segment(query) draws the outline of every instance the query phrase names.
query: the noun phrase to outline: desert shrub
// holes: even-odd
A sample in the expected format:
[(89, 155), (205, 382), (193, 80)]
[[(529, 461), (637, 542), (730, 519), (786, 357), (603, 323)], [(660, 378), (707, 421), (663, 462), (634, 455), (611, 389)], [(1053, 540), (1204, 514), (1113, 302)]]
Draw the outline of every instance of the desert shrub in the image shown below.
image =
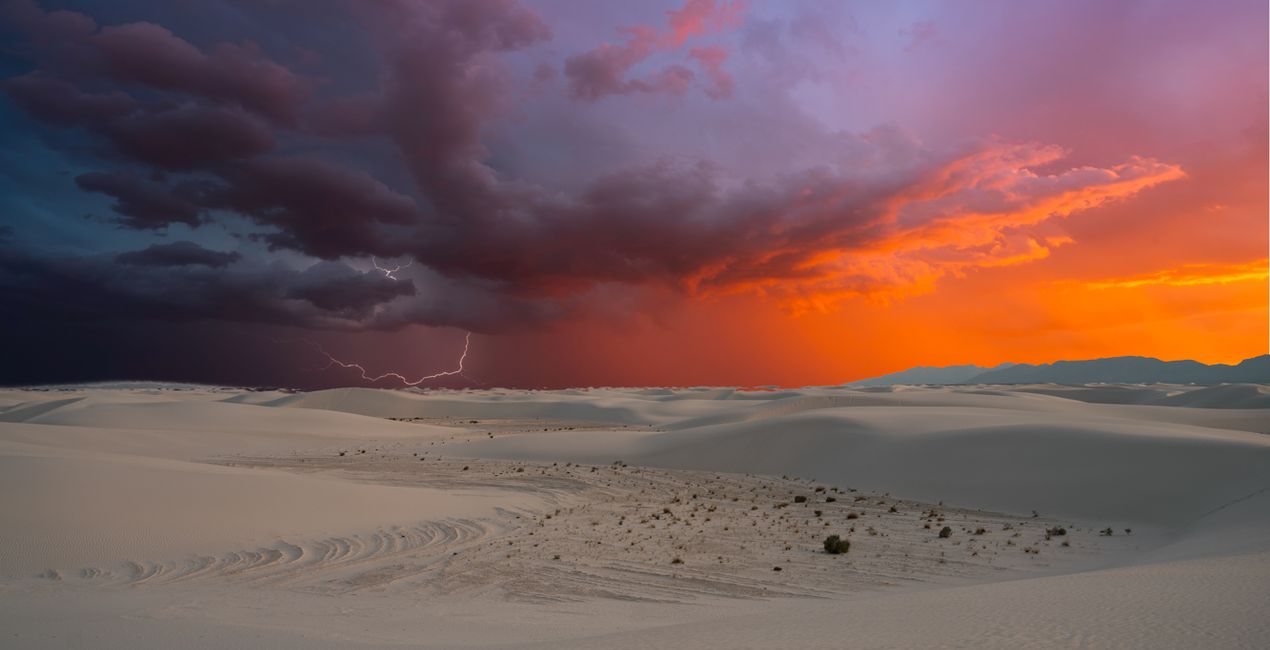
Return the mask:
[(854, 512), (849, 512), (846, 517), (848, 520), (857, 519), (859, 518), (859, 514)]
[(825, 502), (827, 503), (831, 503), (836, 502), (837, 498), (830, 496), (825, 498)]
[(986, 529), (981, 527), (975, 530), (974, 534), (977, 535), (983, 535), (986, 533)]
[(671, 564), (676, 564), (674, 565), (683, 564), (683, 560), (680, 558), (676, 557), (672, 559)]
[(798, 495), (794, 497), (794, 503), (804, 503), (807, 501), (807, 497), (802, 495)]
[(848, 552), (850, 547), (850, 541), (835, 534), (825, 538), (823, 545), (826, 553), (833, 554), (840, 554)]
[(889, 509), (890, 514), (891, 513), (897, 513), (898, 511), (897, 507), (892, 505)]
[(944, 526), (939, 533), (939, 538), (949, 538), (952, 533), (952, 528), (948, 526)]
[(822, 510), (816, 510), (815, 509), (814, 514), (816, 517), (820, 517), (824, 514)]
[(1067, 530), (1063, 527), (1052, 527), (1045, 530), (1047, 536), (1064, 536), (1067, 534)]
[(1114, 530), (1110, 527), (1108, 527), (1099, 532), (1103, 536), (1111, 536), (1114, 534)]

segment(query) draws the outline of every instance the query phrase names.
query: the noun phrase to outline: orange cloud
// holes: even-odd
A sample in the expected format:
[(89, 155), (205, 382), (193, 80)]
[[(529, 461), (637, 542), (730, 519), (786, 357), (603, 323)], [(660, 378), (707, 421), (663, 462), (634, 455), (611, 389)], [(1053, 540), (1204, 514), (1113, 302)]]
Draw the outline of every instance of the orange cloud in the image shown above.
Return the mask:
[(1264, 281), (1270, 278), (1270, 259), (1262, 259), (1240, 264), (1189, 264), (1174, 268), (1160, 270), (1145, 274), (1084, 282), (1084, 286), (1094, 289), (1129, 289), (1154, 285), (1178, 287), (1199, 286), (1254, 281)]
[[(706, 271), (727, 282), (699, 282), (693, 288), (724, 286), (728, 290), (758, 289), (763, 293), (779, 295), (790, 312), (827, 311), (837, 301), (848, 296), (866, 296), (883, 302), (933, 291), (941, 277), (963, 275), (971, 270), (1024, 264), (1047, 258), (1053, 249), (1074, 243), (1074, 239), (1058, 229), (1056, 222), (1075, 213), (1130, 198), (1148, 188), (1186, 177), (1181, 167), (1140, 156), (1109, 168), (1080, 167), (1042, 176), (1030, 168), (1050, 164), (1062, 158), (1065, 152), (1059, 147), (996, 144), (954, 160), (924, 175), (923, 179), (879, 201), (873, 208), (879, 211), (872, 237), (857, 238), (848, 226), (812, 241), (793, 241), (790, 246), (773, 248), (760, 260), (746, 261), (747, 273), (738, 273), (735, 259), (723, 268)], [(799, 214), (788, 218), (833, 220), (853, 199), (854, 183), (839, 179), (832, 191), (802, 190), (803, 201), (789, 209)]]

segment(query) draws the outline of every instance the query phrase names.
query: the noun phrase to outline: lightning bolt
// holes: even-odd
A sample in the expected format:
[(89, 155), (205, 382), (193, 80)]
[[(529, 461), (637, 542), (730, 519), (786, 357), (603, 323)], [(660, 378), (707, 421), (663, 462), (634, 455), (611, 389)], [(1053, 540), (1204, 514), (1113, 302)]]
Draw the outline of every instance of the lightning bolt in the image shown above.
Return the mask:
[(405, 264), (390, 268), (386, 267), (381, 267), (374, 256), (372, 256), (372, 262), (374, 269), (384, 274), (386, 278), (394, 280), (400, 279), (394, 274), (404, 269), (409, 267), (413, 264), (414, 260), (410, 260)]
[[(394, 379), (407, 387), (414, 387), (432, 380), (453, 376), (460, 376), (477, 384), (481, 382), (465, 374), (465, 361), (470, 351), (471, 331), (465, 332), (463, 351), (459, 357), (456, 369), (443, 371), (411, 379), (400, 373), (392, 371), (373, 376), (362, 364), (339, 359), (329, 353), (319, 343), (309, 340), (294, 341), (309, 345), (327, 359), (327, 365), (313, 370), (326, 370), (336, 366), (345, 369), (356, 369), (363, 380), (372, 383), (387, 379)], [(385, 277), (395, 281), (399, 279), (395, 274), (412, 265), (414, 260), (392, 267), (381, 266), (373, 255), (371, 259), (374, 270), (383, 273)], [(274, 339), (275, 343), (287, 342)]]
[(458, 360), (458, 367), (453, 370), (443, 371), (417, 378), (412, 380), (397, 372), (387, 372), (373, 377), (362, 364), (343, 361), (331, 355), (317, 343), (309, 342), (316, 349), (327, 358), (328, 364), (324, 369), (336, 366), (347, 369), (355, 369), (359, 371), (362, 379), (372, 383), (378, 381), (391, 378), (399, 381), (405, 386), (417, 386), (427, 381), (456, 375), (471, 380), (471, 378), (464, 374), (464, 363), (470, 350), (470, 342), (471, 332), (466, 332), (463, 351)]

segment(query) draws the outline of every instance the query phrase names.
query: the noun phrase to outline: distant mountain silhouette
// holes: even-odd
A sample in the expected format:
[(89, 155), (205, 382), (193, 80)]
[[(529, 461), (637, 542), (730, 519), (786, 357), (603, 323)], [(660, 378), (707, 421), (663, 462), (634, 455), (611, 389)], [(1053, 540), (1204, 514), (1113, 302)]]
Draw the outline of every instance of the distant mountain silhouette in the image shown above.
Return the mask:
[(952, 384), (973, 383), (968, 380), (984, 373), (1007, 369), (1015, 364), (1006, 363), (992, 368), (969, 365), (962, 365), (943, 367), (935, 367), (919, 366), (900, 372), (892, 373), (851, 383), (848, 385), (857, 386), (883, 386), (897, 384)]
[(878, 386), (898, 384), (1029, 384), (1148, 383), (1203, 384), (1236, 383), (1270, 383), (1270, 354), (1247, 359), (1236, 365), (1219, 364), (1209, 365), (1190, 360), (1164, 361), (1154, 358), (1130, 356), (1076, 361), (1059, 361), (1048, 364), (1003, 364), (994, 368), (986, 368), (970, 365), (953, 366), (941, 368), (921, 367), (848, 383), (852, 386)]

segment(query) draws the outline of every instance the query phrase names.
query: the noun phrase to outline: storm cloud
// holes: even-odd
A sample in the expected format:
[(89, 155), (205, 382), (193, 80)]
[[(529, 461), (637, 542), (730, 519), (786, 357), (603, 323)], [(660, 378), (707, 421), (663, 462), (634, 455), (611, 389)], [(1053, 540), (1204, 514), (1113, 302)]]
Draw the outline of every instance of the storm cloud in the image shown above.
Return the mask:
[[(779, 7), (721, 0), (690, 0), (616, 8), (581, 7), (567, 21), (553, 4), (531, 0), (458, 0), (251, 4), (228, 10), (213, 1), (176, 8), (146, 3), (67, 10), (29, 0), (3, 0), (7, 71), (0, 87), (36, 169), (4, 168), (14, 186), (31, 188), (6, 220), (0, 296), (41, 317), (249, 323), (334, 331), (392, 331), (418, 324), (505, 334), (587, 314), (639, 309), (636, 295), (676, 296), (685, 301), (740, 295), (759, 296), (792, 313), (831, 309), (846, 299), (900, 300), (980, 270), (1030, 265), (1080, 244), (1068, 221), (1123, 206), (1194, 177), (1193, 159), (1134, 130), (1143, 121), (1180, 122), (1162, 88), (1148, 101), (1120, 95), (1096, 60), (1114, 50), (1124, 9), (1091, 5), (1053, 9), (998, 7), (1011, 32), (992, 42), (936, 15), (915, 20), (876, 8)], [(1060, 44), (1037, 37), (1034, 25), (1097, 15), (1074, 65), (1065, 67)], [(1149, 70), (1169, 43), (1148, 39), (1116, 56), (1116, 70)], [(1069, 85), (1077, 99), (1056, 94), (1004, 62), (1018, 59)], [(1030, 110), (1030, 124), (1051, 125), (1081, 115), (1067, 130), (1011, 128)], [(1100, 110), (1110, 123), (1099, 139), (1085, 136)], [(1125, 133), (1132, 146), (1101, 149), (1110, 133)], [(1162, 17), (1146, 23), (1151, 34), (1172, 33)], [(1168, 20), (1196, 17), (1180, 4)], [(1021, 86), (1045, 100), (1026, 105)], [(1141, 119), (1114, 112), (1132, 103)], [(1195, 197), (1191, 208), (1218, 203)]]

